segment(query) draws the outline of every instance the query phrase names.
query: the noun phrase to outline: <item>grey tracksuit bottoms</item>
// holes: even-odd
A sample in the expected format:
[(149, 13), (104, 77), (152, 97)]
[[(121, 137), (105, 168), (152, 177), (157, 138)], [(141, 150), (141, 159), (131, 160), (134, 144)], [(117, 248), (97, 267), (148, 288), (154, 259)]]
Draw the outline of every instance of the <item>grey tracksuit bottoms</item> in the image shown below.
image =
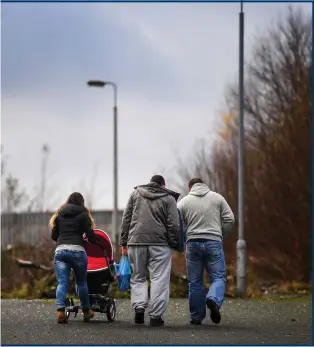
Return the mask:
[(131, 279), (131, 303), (133, 309), (146, 308), (148, 307), (148, 287), (147, 278), (149, 274), (151, 283), (150, 294), (150, 318), (161, 317), (165, 312), (168, 304), (170, 291), (170, 283), (171, 269), (172, 253), (170, 248), (166, 246), (129, 246), (128, 249), (129, 258), (133, 273)]

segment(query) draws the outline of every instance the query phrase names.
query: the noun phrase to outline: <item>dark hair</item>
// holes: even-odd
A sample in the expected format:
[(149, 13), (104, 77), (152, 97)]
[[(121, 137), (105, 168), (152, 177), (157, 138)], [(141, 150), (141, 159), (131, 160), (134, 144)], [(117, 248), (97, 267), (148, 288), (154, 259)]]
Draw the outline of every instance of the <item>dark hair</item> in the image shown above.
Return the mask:
[(155, 175), (151, 178), (150, 182), (152, 182), (156, 183), (161, 186), (165, 185), (165, 179), (160, 175)]
[(190, 189), (192, 188), (194, 184), (200, 183), (204, 183), (203, 182), (200, 178), (194, 178), (190, 180), (188, 186)]
[(81, 206), (83, 206), (85, 211), (87, 214), (90, 220), (91, 224), (91, 228), (94, 229), (95, 227), (95, 223), (93, 218), (89, 210), (85, 207), (84, 202), (84, 198), (82, 194), (78, 192), (73, 192), (68, 198), (65, 203), (61, 205), (51, 218), (49, 222), (50, 227), (53, 228), (54, 228), (56, 219), (60, 212), (65, 206), (67, 204), (73, 204)]
[(78, 192), (73, 192), (68, 198), (66, 202), (66, 203), (71, 204), (79, 205), (80, 206), (84, 206), (84, 198), (82, 194)]

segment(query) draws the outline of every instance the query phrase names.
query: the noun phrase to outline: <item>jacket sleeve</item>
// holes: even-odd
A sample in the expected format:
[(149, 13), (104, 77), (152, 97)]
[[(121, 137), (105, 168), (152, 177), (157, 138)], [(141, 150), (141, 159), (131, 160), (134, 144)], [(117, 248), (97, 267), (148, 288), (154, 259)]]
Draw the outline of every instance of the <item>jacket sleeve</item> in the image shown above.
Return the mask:
[(184, 239), (186, 242), (186, 232), (187, 228), (186, 225), (187, 225), (185, 217), (184, 201), (183, 199), (185, 198), (181, 199), (177, 204), (177, 207), (181, 214), (182, 221), (184, 233)]
[(82, 223), (84, 228), (84, 232), (89, 242), (92, 243), (92, 244), (97, 242), (97, 239), (95, 234), (91, 226), (91, 221), (87, 213), (84, 213), (83, 218), (83, 219)]
[(132, 192), (132, 194), (130, 196), (123, 214), (121, 226), (120, 245), (121, 246), (127, 246), (127, 244), (129, 233), (130, 226), (132, 218), (133, 210), (133, 206), (134, 192)]
[(182, 219), (185, 229), (186, 227), (185, 215), (184, 202), (184, 198), (182, 199), (177, 203), (177, 207), (181, 214)]
[(52, 229), (51, 234), (51, 239), (56, 242), (57, 242), (59, 236), (58, 221), (58, 217), (56, 217), (55, 221), (55, 225)]
[(97, 243), (97, 239), (93, 229), (89, 228), (91, 229), (87, 229), (89, 230), (85, 232), (87, 233), (85, 233), (87, 237), (89, 242), (92, 243)]
[(168, 235), (168, 242), (170, 247), (174, 249), (178, 247), (180, 236), (180, 224), (178, 211), (176, 202), (174, 198), (170, 197), (167, 202), (167, 213), (166, 224)]
[(234, 220), (234, 215), (231, 209), (226, 200), (222, 197), (221, 198), (221, 218), (222, 230), (223, 238), (226, 238), (232, 230), (234, 224), (235, 218)]

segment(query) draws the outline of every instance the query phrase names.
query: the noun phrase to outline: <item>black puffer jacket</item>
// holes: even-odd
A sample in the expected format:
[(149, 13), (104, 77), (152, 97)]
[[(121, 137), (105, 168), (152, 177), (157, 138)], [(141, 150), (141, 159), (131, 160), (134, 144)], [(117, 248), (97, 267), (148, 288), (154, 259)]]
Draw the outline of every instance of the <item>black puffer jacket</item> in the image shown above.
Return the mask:
[(84, 246), (83, 234), (85, 233), (90, 243), (95, 243), (97, 239), (94, 232), (91, 227), (91, 223), (90, 219), (83, 206), (72, 204), (66, 204), (63, 208), (58, 215), (55, 221), (55, 227), (52, 229), (51, 238), (56, 242), (57, 246), (66, 244), (71, 245), (77, 245)]
[(164, 188), (155, 183), (149, 183), (149, 184), (136, 187), (130, 197), (124, 212), (121, 228), (121, 237), (120, 242), (121, 246), (140, 245), (168, 245), (172, 248), (176, 248), (179, 241), (180, 225), (178, 212), (176, 202), (179, 196), (179, 194)]

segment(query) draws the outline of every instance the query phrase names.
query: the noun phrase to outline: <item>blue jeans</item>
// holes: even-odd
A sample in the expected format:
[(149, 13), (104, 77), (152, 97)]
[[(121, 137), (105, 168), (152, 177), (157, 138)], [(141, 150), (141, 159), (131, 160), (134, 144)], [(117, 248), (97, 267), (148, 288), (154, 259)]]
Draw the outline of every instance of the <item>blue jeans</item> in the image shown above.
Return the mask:
[(89, 300), (89, 296), (87, 284), (87, 254), (83, 251), (60, 250), (55, 253), (54, 258), (54, 264), (57, 280), (57, 286), (56, 295), (57, 307), (58, 311), (63, 311), (67, 305), (65, 301), (67, 294), (68, 286), (71, 269), (73, 269), (78, 293), (83, 311), (85, 312), (89, 310), (90, 306)]
[[(201, 242), (191, 240), (187, 242), (186, 253), (186, 259), (187, 273), (189, 284), (189, 302), (191, 319), (195, 321), (202, 321), (206, 315), (206, 300), (209, 299), (213, 300), (217, 305), (219, 309), (223, 302), (225, 290), (226, 274), (223, 246), (222, 242), (209, 240)], [(210, 284), (210, 288), (206, 296), (203, 281), (204, 268), (207, 272)]]

